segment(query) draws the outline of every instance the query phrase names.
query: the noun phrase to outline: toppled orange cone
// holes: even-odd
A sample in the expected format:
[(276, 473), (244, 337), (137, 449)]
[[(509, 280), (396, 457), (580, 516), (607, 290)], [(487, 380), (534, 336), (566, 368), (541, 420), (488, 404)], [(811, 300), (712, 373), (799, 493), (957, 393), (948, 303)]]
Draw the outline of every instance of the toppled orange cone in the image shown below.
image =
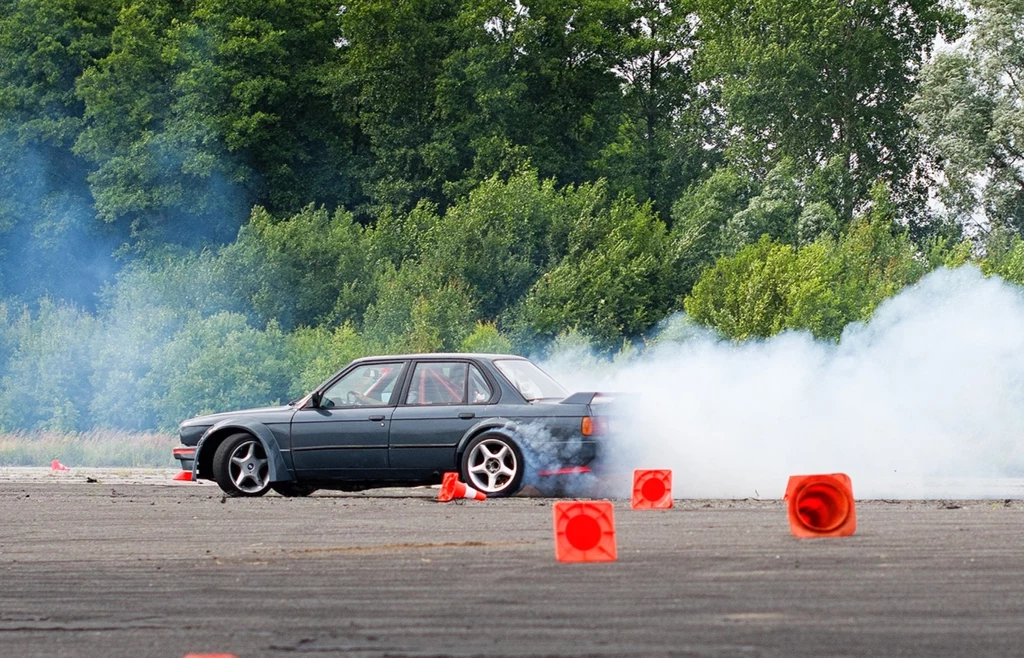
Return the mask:
[(853, 535), (856, 529), (855, 504), (852, 491), (852, 481), (845, 473), (791, 476), (788, 481), (785, 498), (788, 502), (788, 515), (791, 532), (798, 538), (832, 537)]
[(183, 470), (178, 473), (171, 478), (176, 481), (192, 481), (192, 472)]
[(58, 459), (54, 459), (51, 463), (51, 470), (56, 471), (66, 471), (70, 470), (70, 468), (62, 464)]
[(443, 480), (438, 497), (438, 502), (448, 502), (457, 498), (462, 498), (476, 500), (486, 500), (486, 495), (460, 481), (458, 473), (452, 472), (448, 472), (443, 475)]
[(610, 501), (558, 501), (553, 504), (554, 516), (555, 550), (556, 558), (559, 562), (603, 562), (614, 561), (618, 558), (615, 536), (613, 507)]
[(634, 473), (634, 479), (631, 505), (632, 509), (668, 509), (673, 507), (672, 490), (672, 470), (637, 469)]

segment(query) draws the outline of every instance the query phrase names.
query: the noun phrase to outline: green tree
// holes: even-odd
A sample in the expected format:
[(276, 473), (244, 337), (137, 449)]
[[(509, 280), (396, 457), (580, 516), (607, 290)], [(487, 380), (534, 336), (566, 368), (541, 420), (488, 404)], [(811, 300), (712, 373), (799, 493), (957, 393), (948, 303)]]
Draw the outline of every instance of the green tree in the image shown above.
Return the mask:
[(288, 372), (292, 373), (288, 396), (293, 399), (298, 399), (311, 391), (333, 374), (355, 359), (382, 351), (378, 347), (369, 342), (355, 330), (351, 324), (344, 324), (333, 329), (321, 326), (315, 327), (301, 327), (286, 335), (286, 354), (288, 361)]
[(622, 59), (622, 30), (630, 16), (627, 4), (619, 0), (531, 0), (524, 3), (506, 2), (515, 7), (525, 7), (517, 31), (522, 38), (512, 65), (525, 83), (525, 94), (519, 107), (523, 113), (510, 142), (525, 145), (531, 163), (543, 178), (555, 177), (560, 185), (581, 185), (596, 178), (592, 163), (598, 161), (604, 147), (614, 139), (618, 130), (623, 99), (620, 80), (613, 69)]
[(540, 335), (552, 338), (568, 326), (592, 337), (603, 349), (614, 349), (624, 339), (641, 335), (673, 310), (677, 299), (677, 260), (664, 225), (654, 214), (650, 204), (641, 205), (625, 197), (616, 202), (610, 210), (595, 217), (582, 217), (570, 233), (568, 254), (553, 268), (544, 274), (533, 287), (525, 304), (525, 318)]
[(409, 263), (397, 270), (388, 264), (377, 280), (377, 299), (367, 308), (363, 332), (367, 339), (389, 351), (410, 352), (455, 351), (472, 331), (479, 314), (476, 300), (470, 288), (459, 278), (451, 277), (425, 263)]
[(225, 281), (220, 264), (210, 251), (195, 255), (175, 250), (165, 250), (162, 254), (153, 253), (126, 266), (103, 292), (98, 311), (99, 326), (93, 352), (90, 357), (91, 369), (90, 382), (93, 392), (89, 407), (91, 417), (96, 424), (105, 427), (139, 430), (155, 428), (158, 424), (157, 409), (152, 400), (151, 381), (147, 377), (159, 352), (192, 317), (213, 315), (223, 311), (239, 312), (245, 309)]
[(881, 302), (919, 280), (929, 269), (919, 256), (917, 248), (902, 229), (894, 224), (883, 208), (876, 204), (874, 213), (856, 223), (837, 241), (826, 235), (798, 252), (798, 276), (790, 293), (791, 308), (786, 321), (786, 328), (808, 329), (817, 337), (838, 339), (847, 324), (868, 320)]
[(700, 174), (702, 167), (718, 160), (718, 150), (705, 148), (712, 138), (714, 124), (706, 96), (699, 91), (693, 70), (695, 57), (701, 46), (697, 39), (698, 18), (694, 3), (688, 1), (667, 3), (654, 0), (636, 0), (626, 3), (620, 36), (615, 49), (617, 60), (613, 67), (623, 86), (621, 118), (615, 138), (604, 147), (597, 168), (600, 174), (607, 177), (612, 194), (626, 193), (641, 201), (650, 201), (663, 219), (668, 220), (672, 204), (690, 182)]
[(935, 176), (942, 200), (954, 219), (971, 225), (982, 215), (986, 224), (1024, 232), (1024, 152), (1020, 147), (1024, 131), (1024, 93), (1021, 84), (1024, 67), (1024, 3), (1017, 0), (981, 0), (972, 3), (972, 20), (969, 39), (955, 49), (940, 53), (922, 72), (922, 87), (911, 105), (936, 169)]
[(995, 231), (986, 244), (987, 252), (978, 265), (987, 276), (995, 275), (1013, 283), (1024, 284), (1024, 241), (1015, 233), (1011, 234), (1007, 231)]
[(337, 206), (359, 200), (358, 181), (347, 171), (353, 167), (351, 118), (335, 108), (326, 81), (340, 63), (341, 14), (336, 3), (323, 0), (201, 0), (192, 6), (188, 19), (173, 25), (167, 34), (168, 47), (163, 53), (173, 70), (173, 102), (165, 129), (188, 164), (190, 172), (212, 177), (220, 167), (230, 179), (242, 181), (250, 197), (276, 213), (294, 212), (311, 203)]
[(463, 4), (451, 27), (458, 33), (457, 44), (440, 64), (435, 87), (436, 108), (432, 133), (423, 148), (424, 162), (429, 171), (431, 189), (440, 190), (447, 201), (455, 201), (495, 174), (506, 178), (530, 160), (529, 124), (530, 120), (528, 80), (518, 61), (525, 49), (526, 32), (523, 27), (528, 18), (525, 7), (501, 0)]
[(77, 90), (85, 105), (85, 126), (75, 143), (75, 152), (94, 165), (89, 180), (97, 211), (103, 220), (117, 227), (124, 239), (142, 241), (148, 246), (169, 241), (174, 234), (190, 234), (194, 228), (176, 222), (179, 218), (207, 215), (212, 227), (226, 209), (219, 204), (225, 190), (215, 195), (207, 186), (208, 181), (191, 163), (184, 161), (166, 132), (165, 124), (173, 99), (172, 87), (173, 71), (163, 52), (167, 44), (166, 33), (172, 23), (186, 18), (179, 5), (160, 1), (131, 3), (123, 8), (111, 36), (111, 52), (83, 73), (77, 81)]
[(495, 322), (482, 322), (478, 321), (472, 333), (465, 338), (460, 346), (459, 351), (474, 353), (489, 353), (506, 354), (511, 353), (512, 349), (511, 341), (499, 331)]
[(97, 326), (94, 318), (74, 307), (42, 298), (35, 313), (26, 308), (7, 327), (8, 339), (13, 347), (0, 381), (0, 428), (5, 430), (22, 429), (39, 429), (63, 432), (83, 430), (91, 425), (88, 407), (92, 394), (90, 383), (90, 357)]
[(682, 255), (680, 285), (684, 291), (688, 291), (698, 279), (702, 271), (720, 256), (735, 251), (726, 241), (723, 235), (724, 228), (733, 216), (747, 206), (751, 198), (757, 194), (759, 187), (730, 167), (722, 167), (713, 171), (707, 179), (691, 187), (673, 206), (672, 238)]
[(719, 168), (705, 181), (694, 187), (674, 205), (673, 239), (681, 255), (680, 285), (685, 292), (689, 290), (705, 268), (721, 255), (732, 255), (765, 236), (787, 244), (808, 244), (823, 234), (838, 236), (844, 225), (827, 199), (828, 195), (821, 185), (826, 167), (805, 176), (791, 158), (782, 158), (760, 181), (751, 181), (731, 167)]
[(478, 300), (479, 313), (484, 319), (497, 320), (506, 308), (519, 301), (543, 272), (566, 253), (570, 231), (573, 223), (596, 215), (607, 204), (605, 186), (601, 184), (557, 189), (553, 180), (540, 181), (535, 170), (521, 170), (506, 182), (494, 176), (477, 188), (465, 199), (448, 209), (443, 218), (423, 235), (422, 262), (428, 270), (443, 273), (443, 279), (459, 279), (469, 286), (469, 293)]
[(618, 80), (612, 69), (619, 60), (618, 48), (622, 23), (628, 16), (623, 0), (574, 1), (558, 0), (398, 3), (367, 0), (347, 5), (344, 16), (345, 59), (335, 80), (339, 103), (354, 104), (373, 166), (367, 170), (367, 188), (381, 207), (403, 213), (425, 198), (443, 209), (495, 174), (507, 177), (528, 162), (545, 178), (555, 177), (560, 184), (580, 184), (592, 178), (603, 147), (614, 139), (623, 102)]
[(367, 257), (369, 239), (350, 213), (340, 210), (333, 213), (311, 205), (285, 220), (278, 221), (262, 208), (255, 208), (248, 224), (241, 229), (237, 240), (223, 249), (219, 258), (226, 283), (247, 303), (261, 324), (276, 320), (286, 331), (298, 326), (339, 325), (347, 321), (359, 323), (373, 292), (373, 283)]
[(721, 258), (703, 274), (685, 301), (686, 312), (697, 321), (713, 327), (728, 337), (739, 340), (755, 337), (771, 336), (785, 328), (785, 321), (789, 308), (786, 292), (795, 268), (795, 255), (793, 246), (774, 242), (765, 235), (756, 243), (743, 248), (735, 256)]
[(683, 304), (692, 319), (715, 328), (727, 337), (739, 340), (770, 336), (787, 329), (810, 330), (816, 337), (837, 340), (850, 322), (866, 321), (881, 302), (924, 275), (928, 267), (904, 232), (894, 224), (881, 192), (875, 191), (876, 202), (869, 215), (858, 220), (838, 240), (827, 234), (802, 247), (779, 243), (766, 236), (730, 257), (722, 257), (703, 274)]
[(919, 153), (911, 137), (912, 118), (905, 106), (918, 87), (917, 73), (939, 34), (952, 39), (962, 26), (962, 17), (939, 0), (836, 2), (832, 0), (714, 0), (701, 4), (702, 36), (701, 71), (719, 95), (727, 117), (726, 139), (730, 159), (755, 175), (787, 156), (807, 172), (834, 161), (839, 170), (833, 199), (826, 199), (844, 222), (852, 218), (858, 203), (869, 198), (871, 188), (879, 179), (900, 190)]
[(306, 203), (352, 201), (358, 194), (354, 177), (343, 175), (350, 161), (351, 135), (344, 113), (335, 112), (325, 82), (332, 65), (337, 65), (340, 25), (336, 6), (319, 0), (291, 2), (232, 2), (204, 0), (188, 5), (159, 1), (127, 3), (113, 32), (111, 52), (82, 74), (76, 87), (85, 104), (86, 125), (74, 149), (96, 167), (89, 179), (99, 214), (144, 248), (169, 242), (186, 244), (230, 240), (255, 202), (277, 212), (297, 211)]
[(751, 198), (746, 207), (732, 215), (722, 227), (721, 243), (728, 253), (733, 253), (743, 246), (751, 244), (766, 235), (776, 240), (787, 243), (796, 243), (796, 230), (805, 196), (795, 165), (789, 158), (783, 160), (766, 175), (758, 195)]
[(437, 231), (437, 224), (442, 220), (437, 213), (437, 206), (429, 201), (420, 201), (409, 213), (396, 213), (387, 208), (372, 227), (367, 227), (368, 251), (368, 259), (372, 262), (380, 264), (387, 263), (397, 268), (407, 261), (416, 261), (422, 256), (424, 249), (430, 250), (431, 246), (427, 236)]
[(273, 322), (264, 332), (250, 327), (243, 315), (224, 312), (205, 318), (193, 316), (154, 357), (153, 366), (142, 383), (150, 395), (150, 403), (156, 411), (157, 422), (162, 429), (172, 429), (182, 420), (197, 414), (266, 405), (284, 401), (291, 385), (286, 356), (284, 335)]
[(91, 296), (112, 266), (109, 254), (116, 245), (96, 227), (87, 181), (88, 164), (72, 152), (72, 146), (82, 128), (83, 106), (75, 93), (75, 83), (81, 73), (110, 50), (109, 34), (117, 15), (117, 4), (103, 0), (24, 0), (4, 3), (0, 13), (0, 295), (17, 294), (30, 301), (44, 295), (68, 298), (91, 306)]
[(426, 161), (433, 156), (426, 152), (436, 121), (435, 85), (444, 61), (459, 45), (459, 33), (454, 24), (461, 3), (436, 0), (396, 3), (385, 0), (359, 0), (346, 4), (341, 16), (342, 62), (327, 80), (338, 107), (351, 108), (360, 133), (353, 145), (366, 163), (365, 183), (367, 192), (376, 205), (404, 213), (424, 197), (438, 201), (441, 193)]

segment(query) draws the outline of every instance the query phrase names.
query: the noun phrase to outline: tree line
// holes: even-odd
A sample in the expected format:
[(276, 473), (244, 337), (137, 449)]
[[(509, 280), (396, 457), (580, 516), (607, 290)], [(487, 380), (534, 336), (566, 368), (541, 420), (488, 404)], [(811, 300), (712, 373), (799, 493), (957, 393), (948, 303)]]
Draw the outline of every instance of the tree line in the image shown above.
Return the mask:
[(297, 397), (351, 358), (370, 352), (452, 350), (542, 352), (557, 340), (584, 340), (599, 354), (640, 347), (677, 311), (731, 339), (766, 337), (791, 328), (836, 341), (847, 324), (868, 319), (877, 304), (935, 267), (977, 262), (988, 272), (1024, 282), (1020, 86), (1024, 2), (980, 0), (967, 7), (935, 0), (433, 0), (330, 2), (319, 0), (19, 0), (0, 5), (0, 361), (0, 428), (169, 427), (195, 412)]

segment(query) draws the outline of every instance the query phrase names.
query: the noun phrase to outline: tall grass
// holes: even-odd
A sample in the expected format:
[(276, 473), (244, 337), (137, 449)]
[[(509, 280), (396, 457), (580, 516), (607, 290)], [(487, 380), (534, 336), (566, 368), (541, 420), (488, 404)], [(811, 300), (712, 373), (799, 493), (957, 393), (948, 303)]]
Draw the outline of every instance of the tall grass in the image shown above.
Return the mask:
[(170, 450), (179, 443), (176, 435), (163, 433), (146, 433), (96, 429), (81, 433), (67, 433), (39, 431), (0, 434), (0, 466), (49, 466), (55, 458), (67, 466), (98, 467), (167, 467), (175, 465)]

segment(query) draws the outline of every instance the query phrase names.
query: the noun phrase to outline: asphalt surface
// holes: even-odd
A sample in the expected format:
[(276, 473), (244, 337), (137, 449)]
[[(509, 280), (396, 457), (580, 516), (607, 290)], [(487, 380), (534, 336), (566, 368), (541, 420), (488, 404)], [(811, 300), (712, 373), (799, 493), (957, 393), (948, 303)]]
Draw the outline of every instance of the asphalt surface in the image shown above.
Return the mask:
[(320, 493), (306, 499), (224, 499), (214, 485), (141, 483), (67, 476), (64, 482), (0, 481), (0, 657), (180, 657), (187, 653), (230, 653), (242, 658), (301, 655), (361, 657), (517, 656), (1024, 656), (1024, 501), (857, 501), (858, 532), (850, 538), (798, 540), (789, 534), (783, 502), (679, 500), (671, 511), (633, 512), (626, 501), (615, 501), (618, 561), (599, 564), (560, 564), (554, 560), (552, 499), (528, 498), (440, 504), (431, 489), (388, 490), (356, 494)]

